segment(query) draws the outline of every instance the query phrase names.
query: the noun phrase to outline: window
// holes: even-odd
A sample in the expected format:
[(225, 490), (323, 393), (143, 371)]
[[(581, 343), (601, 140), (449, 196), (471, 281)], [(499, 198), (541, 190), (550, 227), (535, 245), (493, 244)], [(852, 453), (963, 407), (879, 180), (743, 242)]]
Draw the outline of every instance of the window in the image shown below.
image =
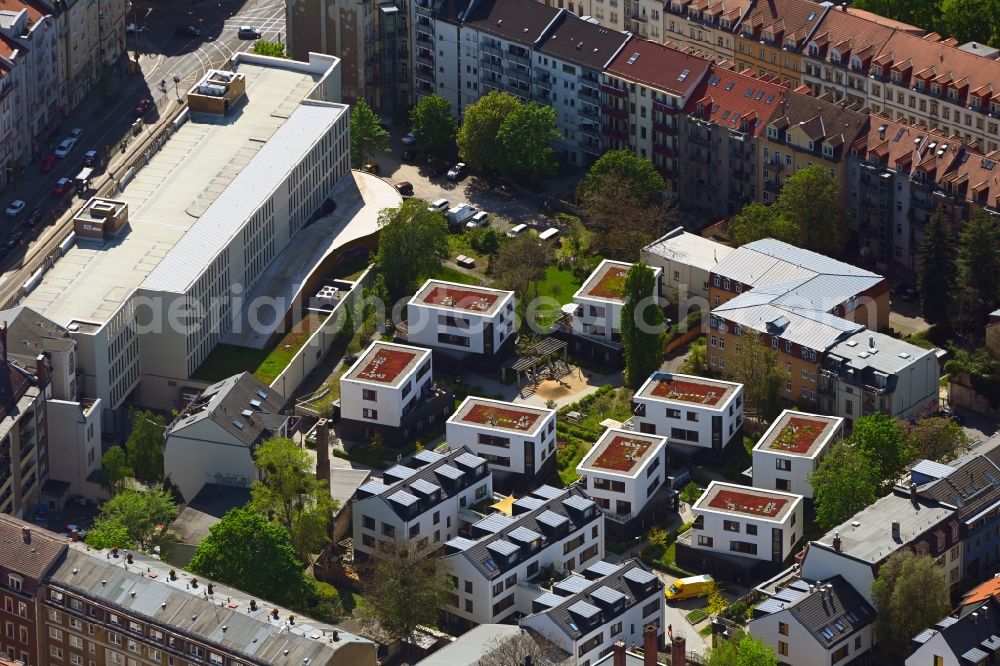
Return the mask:
[(788, 656), (788, 643), (782, 641), (778, 641), (778, 654), (782, 656)]
[(776, 461), (776, 469), (783, 471), (790, 471), (791, 467), (791, 463), (790, 459), (785, 459), (778, 458)]
[(789, 625), (783, 622), (779, 622), (778, 631), (779, 635), (788, 636), (789, 634)]
[(63, 639), (63, 632), (56, 628), (50, 627), (49, 631), (49, 635), (53, 640), (62, 641)]
[(57, 659), (63, 659), (63, 651), (61, 648), (54, 646), (50, 646), (50, 655)]
[(382, 523), (382, 534), (387, 537), (391, 538), (395, 538), (395, 527), (386, 523)]
[(464, 585), (465, 593), (468, 594), (473, 594), (473, 582), (471, 581), (465, 581)]
[(70, 616), (69, 619), (69, 626), (73, 629), (77, 630), (82, 631), (83, 627), (82, 622), (78, 619), (74, 617)]
[(363, 389), (362, 394), (363, 399), (369, 401), (377, 402), (377, 391), (370, 389)]
[(8, 586), (12, 589), (16, 591), (21, 591), (22, 589), (23, 581), (21, 577), (17, 575), (11, 574), (8, 577)]
[(375, 420), (378, 418), (378, 414), (377, 410), (370, 409), (366, 408), (363, 408), (363, 418)]
[(745, 533), (748, 535), (757, 535), (758, 529), (756, 525), (752, 524), (747, 524), (745, 527)]
[(74, 666), (82, 666), (83, 662), (83, 658), (79, 655), (75, 654), (70, 654), (70, 663)]
[(738, 521), (723, 520), (723, 530), (731, 532), (740, 532), (740, 525)]
[(81, 637), (75, 635), (69, 634), (68, 638), (70, 646), (77, 649), (83, 649), (83, 641)]
[(209, 661), (213, 664), (217, 664), (221, 666), (224, 662), (223, 656), (218, 654), (214, 653), (209, 653)]
[(699, 535), (697, 539), (697, 545), (710, 548), (713, 547), (713, 538), (708, 536)]
[(362, 519), (363, 528), (372, 531), (376, 530), (376, 522), (374, 518), (370, 516), (364, 516), (363, 514)]
[(61, 613), (53, 609), (49, 609), (49, 620), (56, 623), (62, 623)]
[(835, 664), (843, 659), (848, 655), (848, 651), (849, 647), (846, 643), (834, 651), (831, 657), (831, 664)]
[(128, 650), (134, 653), (140, 653), (141, 649), (137, 641), (128, 638), (127, 642), (127, 646)]
[(121, 636), (114, 632), (108, 632), (108, 641), (113, 644), (117, 646), (121, 646)]
[(466, 599), (465, 602), (464, 607), (465, 605), (465, 611), (469, 613), (473, 613), (473, 604), (472, 600)]

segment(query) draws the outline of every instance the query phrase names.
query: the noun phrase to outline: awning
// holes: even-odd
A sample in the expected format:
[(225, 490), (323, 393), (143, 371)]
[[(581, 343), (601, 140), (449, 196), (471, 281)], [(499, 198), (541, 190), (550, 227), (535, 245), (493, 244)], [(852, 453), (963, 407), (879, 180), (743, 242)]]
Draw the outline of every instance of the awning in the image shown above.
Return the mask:
[(516, 498), (512, 495), (510, 495), (495, 503), (490, 507), (506, 515), (511, 516), (513, 513), (513, 506)]
[(83, 181), (89, 180), (93, 172), (93, 169), (89, 167), (85, 167), (79, 172), (75, 178), (76, 180)]

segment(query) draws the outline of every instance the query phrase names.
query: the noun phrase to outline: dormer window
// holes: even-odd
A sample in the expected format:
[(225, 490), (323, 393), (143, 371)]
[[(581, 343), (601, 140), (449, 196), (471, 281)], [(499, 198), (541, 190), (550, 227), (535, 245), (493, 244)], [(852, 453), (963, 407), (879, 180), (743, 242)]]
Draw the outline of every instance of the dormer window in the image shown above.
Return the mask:
[(744, 25), (743, 29), (743, 33), (744, 37), (751, 37), (752, 35), (752, 27), (749, 25)]
[(891, 81), (895, 83), (900, 83), (902, 79), (901, 73), (897, 70), (893, 70), (891, 73)]
[(948, 99), (954, 101), (958, 100), (958, 90), (955, 88), (949, 88), (948, 91)]
[(769, 139), (778, 139), (778, 130), (774, 127), (767, 127), (767, 135)]
[(808, 149), (809, 151), (813, 151), (815, 149), (814, 146), (814, 141), (810, 140), (808, 143)]
[(818, 56), (819, 52), (819, 49), (817, 45), (813, 43), (810, 43), (808, 48), (809, 56)]
[(824, 157), (833, 158), (833, 147), (828, 144), (823, 144), (822, 149), (822, 153)]
[(970, 104), (971, 108), (975, 110), (979, 110), (981, 101), (979, 97), (978, 97), (973, 96), (970, 102)]
[(769, 31), (763, 33), (763, 39), (767, 42), (773, 42), (774, 38), (773, 33)]
[(882, 69), (881, 65), (873, 65), (872, 70), (872, 74), (876, 77), (881, 77), (882, 75)]
[(914, 86), (915, 90), (919, 92), (923, 92), (924, 90), (924, 81), (919, 79), (917, 79)]
[(931, 86), (931, 90), (932, 94), (936, 95), (940, 95), (941, 93), (941, 87), (939, 83), (932, 83)]
[(795, 41), (791, 38), (789, 38), (785, 40), (785, 48), (789, 50), (795, 50), (796, 46)]
[(841, 56), (839, 52), (835, 49), (831, 49), (830, 56), (830, 61), (835, 64), (839, 64), (841, 61)]
[(721, 19), (720, 21), (720, 25), (723, 29), (727, 29), (727, 30), (731, 28), (731, 22), (727, 19)]
[(994, 114), (997, 114), (1000, 108), (996, 102), (991, 102), (990, 105), (990, 112)]
[(863, 69), (863, 64), (859, 56), (853, 55), (851, 58), (851, 65), (852, 69), (859, 70)]

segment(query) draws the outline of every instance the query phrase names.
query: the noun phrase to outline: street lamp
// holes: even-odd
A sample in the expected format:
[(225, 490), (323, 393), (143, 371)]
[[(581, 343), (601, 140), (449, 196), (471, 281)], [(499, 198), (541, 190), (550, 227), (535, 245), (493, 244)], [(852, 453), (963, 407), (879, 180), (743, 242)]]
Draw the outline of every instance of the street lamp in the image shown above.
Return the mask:
[(180, 79), (179, 75), (174, 74), (173, 79), (174, 84), (175, 82), (175, 95), (179, 103), (181, 100), (179, 94), (179, 83)]

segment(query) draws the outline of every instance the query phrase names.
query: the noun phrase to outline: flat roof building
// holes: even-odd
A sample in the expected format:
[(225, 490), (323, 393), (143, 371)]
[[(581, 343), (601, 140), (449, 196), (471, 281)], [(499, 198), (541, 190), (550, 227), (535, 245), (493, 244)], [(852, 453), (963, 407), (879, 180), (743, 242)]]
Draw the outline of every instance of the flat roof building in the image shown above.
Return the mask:
[(790, 492), (812, 499), (813, 490), (808, 480), (809, 476), (816, 471), (821, 457), (827, 453), (832, 445), (843, 436), (843, 418), (810, 414), (786, 409), (771, 425), (752, 450), (753, 470), (753, 487)]
[(733, 252), (734, 248), (686, 231), (680, 226), (640, 250), (640, 259), (648, 265), (659, 267), (662, 271), (660, 278), (660, 295), (671, 302), (680, 304), (682, 313), (689, 310), (683, 305), (690, 299), (703, 299), (699, 305), (702, 310), (708, 309), (709, 279), (717, 264)]

